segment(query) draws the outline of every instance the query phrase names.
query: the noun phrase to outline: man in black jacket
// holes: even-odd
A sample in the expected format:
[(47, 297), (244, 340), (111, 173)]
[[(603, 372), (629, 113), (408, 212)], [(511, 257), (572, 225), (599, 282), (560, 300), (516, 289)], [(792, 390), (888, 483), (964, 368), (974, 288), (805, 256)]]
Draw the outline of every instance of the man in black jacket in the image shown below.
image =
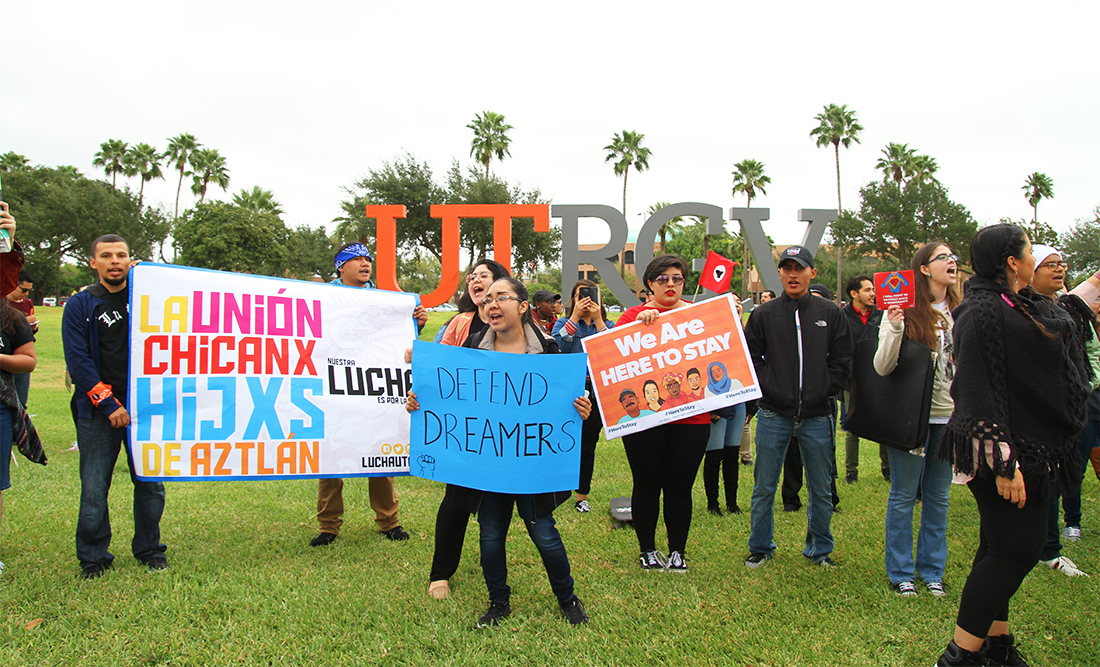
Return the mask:
[[(882, 314), (876, 307), (874, 284), (872, 278), (866, 275), (857, 275), (848, 281), (846, 289), (851, 302), (842, 309), (847, 318), (853, 341), (853, 347), (866, 340), (877, 340)], [(854, 484), (858, 478), (859, 437), (845, 431), (846, 476), (845, 480), (847, 484)], [(880, 469), (884, 478), (889, 482), (890, 476), (889, 461), (885, 446), (879, 444)], [(845, 407), (848, 403), (848, 392), (846, 388), (841, 409), (842, 423), (846, 416)]]
[(830, 401), (847, 383), (850, 373), (852, 342), (849, 328), (839, 307), (825, 299), (816, 298), (809, 294), (809, 286), (816, 274), (813, 255), (803, 246), (791, 246), (780, 254), (779, 273), (784, 285), (784, 294), (754, 310), (745, 329), (748, 345), (761, 387), (756, 437), (757, 457), (751, 514), (750, 555), (745, 565), (754, 569), (773, 557), (775, 551), (773, 505), (789, 438), (796, 434), (801, 450), (809, 493), (808, 528), (804, 556), (817, 564), (832, 568), (833, 541), (830, 527), (832, 512), (830, 481), (832, 473), (834, 418)]

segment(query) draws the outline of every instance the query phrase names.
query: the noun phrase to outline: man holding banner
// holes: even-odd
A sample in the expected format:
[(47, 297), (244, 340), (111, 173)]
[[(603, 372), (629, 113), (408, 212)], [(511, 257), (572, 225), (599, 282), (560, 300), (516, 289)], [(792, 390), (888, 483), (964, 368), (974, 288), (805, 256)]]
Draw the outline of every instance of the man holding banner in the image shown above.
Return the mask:
[[(131, 418), (125, 407), (128, 384), (129, 339), (128, 274), (131, 264), (128, 245), (120, 236), (109, 234), (97, 238), (92, 246), (91, 268), (97, 272), (100, 281), (74, 296), (66, 304), (62, 321), (62, 337), (66, 364), (75, 388), (76, 424), (80, 453), (81, 498), (76, 534), (76, 548), (84, 579), (96, 579), (112, 566), (114, 556), (107, 551), (112, 537), (107, 502), (114, 468)], [(132, 453), (127, 448), (127, 458), (134, 487), (134, 514), (135, 534), (132, 544), (133, 556), (153, 572), (169, 567), (164, 553), (167, 548), (160, 540), (159, 524), (166, 500), (163, 483), (137, 481)]]
[(756, 436), (757, 456), (751, 514), (750, 554), (745, 566), (755, 569), (775, 556), (773, 509), (776, 490), (789, 439), (795, 434), (801, 449), (809, 492), (808, 528), (804, 556), (820, 566), (836, 567), (829, 554), (834, 550), (830, 526), (833, 509), (830, 489), (832, 470), (834, 424), (830, 397), (837, 395), (849, 379), (852, 348), (851, 332), (838, 305), (810, 294), (808, 286), (817, 273), (812, 254), (803, 246), (792, 246), (781, 253), (778, 270), (785, 287), (781, 297), (755, 308), (746, 326), (747, 343), (763, 394), (760, 400)]
[[(343, 478), (319, 478), (318, 483), (317, 516), (320, 528), (319, 533), (309, 542), (312, 547), (328, 545), (337, 539), (343, 521), (344, 505), (342, 493)], [(370, 503), (375, 513), (375, 521), (382, 533), (390, 540), (399, 541), (409, 539), (409, 534), (401, 527), (398, 515), (398, 501), (394, 487), (393, 477), (368, 477), (368, 484)], [(334, 264), (338, 277), (330, 283), (356, 288), (375, 289), (375, 284), (371, 279), (373, 259), (369, 250), (362, 243), (351, 243), (341, 248), (336, 255)], [(417, 305), (413, 315), (422, 329), (427, 320), (427, 313), (423, 306)]]

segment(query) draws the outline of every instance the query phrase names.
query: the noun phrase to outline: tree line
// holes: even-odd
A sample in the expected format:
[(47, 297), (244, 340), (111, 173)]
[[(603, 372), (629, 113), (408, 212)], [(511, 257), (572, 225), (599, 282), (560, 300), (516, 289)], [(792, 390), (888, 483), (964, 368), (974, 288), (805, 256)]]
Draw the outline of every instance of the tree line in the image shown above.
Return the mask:
[[(259, 186), (241, 190), (228, 201), (206, 200), (212, 186), (228, 192), (230, 173), (225, 157), (186, 132), (168, 139), (163, 152), (149, 144), (109, 139), (92, 158), (111, 182), (89, 179), (72, 167), (32, 166), (26, 157), (10, 152), (0, 156), (6, 197), (20, 218), (20, 237), (30, 250), (29, 264), (45, 294), (67, 292), (92, 278), (81, 266), (87, 244), (103, 229), (116, 229), (131, 241), (135, 255), (206, 268), (304, 278), (332, 278), (331, 258), (336, 248), (353, 240), (375, 245), (375, 221), (365, 216), (365, 205), (399, 203), (408, 207), (408, 216), (398, 227), (398, 273), (408, 291), (429, 291), (436, 286), (441, 258), (441, 228), (430, 214), (431, 204), (547, 203), (538, 189), (512, 185), (490, 171), (491, 161), (510, 157), (511, 126), (502, 114), (485, 110), (466, 126), (473, 134), (469, 153), (479, 167), (461, 165), (457, 159), (438, 180), (428, 165), (409, 152), (384, 162), (347, 188), (332, 234), (303, 224), (292, 229), (282, 220), (283, 210), (274, 193)], [(907, 266), (917, 246), (930, 239), (943, 240), (957, 250), (964, 249), (979, 226), (965, 207), (951, 200), (947, 189), (937, 178), (938, 162), (903, 143), (888, 143), (875, 165), (884, 177), (863, 186), (857, 208), (843, 209), (841, 195), (840, 148), (859, 142), (863, 127), (848, 105), (828, 104), (815, 118), (810, 134), (817, 146), (834, 148), (839, 218), (831, 227), (832, 246), (819, 249), (819, 282), (841, 286), (854, 274)], [(660, 248), (700, 257), (710, 248), (740, 261), (734, 275), (747, 295), (750, 252), (738, 231), (705, 235), (705, 220), (676, 218), (659, 230)], [(532, 219), (519, 219), (513, 229), (513, 267), (532, 282), (553, 286), (561, 232), (535, 233)], [(628, 173), (648, 171), (653, 154), (640, 131), (622, 130), (603, 149), (615, 175), (623, 179), (622, 211), (626, 216)], [(1038, 220), (1038, 203), (1053, 196), (1053, 180), (1041, 171), (1029, 174), (1022, 189), (1034, 215), (1030, 224), (1021, 220), (1036, 242), (1058, 243), (1054, 229)], [(744, 195), (749, 208), (772, 184), (762, 161), (749, 157), (733, 164), (732, 195)], [(1100, 251), (1086, 252), (1087, 238), (1100, 235), (1100, 215), (1095, 211), (1062, 238), (1067, 253), (1083, 268), (1100, 265)], [(471, 260), (492, 254), (492, 220), (463, 220), (460, 243)], [(144, 203), (144, 184), (165, 177), (166, 168), (177, 178), (177, 191), (172, 214)], [(180, 196), (185, 178), (198, 201), (180, 213)], [(136, 194), (124, 179), (137, 179)], [(625, 256), (619, 255), (620, 272), (625, 273)], [(663, 205), (653, 204), (650, 215)]]

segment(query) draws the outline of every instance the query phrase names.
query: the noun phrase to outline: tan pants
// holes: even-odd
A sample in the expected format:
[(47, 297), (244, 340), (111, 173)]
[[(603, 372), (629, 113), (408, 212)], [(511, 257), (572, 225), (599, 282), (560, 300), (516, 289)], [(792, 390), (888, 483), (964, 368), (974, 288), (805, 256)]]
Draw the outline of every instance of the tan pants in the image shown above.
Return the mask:
[[(340, 478), (320, 478), (318, 482), (317, 516), (321, 532), (337, 535), (343, 522), (344, 506), (342, 494), (344, 480)], [(399, 525), (398, 512), (398, 502), (392, 477), (368, 477), (368, 484), (370, 504), (375, 513), (375, 521), (381, 531), (391, 530)]]

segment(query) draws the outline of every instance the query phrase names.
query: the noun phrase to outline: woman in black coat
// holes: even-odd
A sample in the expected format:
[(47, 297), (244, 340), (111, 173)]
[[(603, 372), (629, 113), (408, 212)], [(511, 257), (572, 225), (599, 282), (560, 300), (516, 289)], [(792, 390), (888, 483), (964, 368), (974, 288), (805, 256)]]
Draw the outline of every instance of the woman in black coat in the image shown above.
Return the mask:
[(965, 285), (965, 298), (953, 314), (956, 370), (951, 392), (956, 407), (939, 447), (939, 456), (953, 463), (957, 481), (965, 481), (975, 498), (981, 520), (979, 547), (962, 594), (954, 636), (936, 664), (942, 667), (962, 665), (1024, 665), (1008, 627), (1009, 601), (1039, 559), (1045, 541), (1048, 517), (1046, 499), (1075, 485), (1075, 436), (1083, 428), (1090, 383), (1082, 347), (1092, 333), (1072, 299), (1053, 302), (1026, 288), (1034, 275), (1035, 261), (1027, 234), (1015, 225), (996, 225), (981, 230), (970, 243), (970, 263), (975, 274)]

